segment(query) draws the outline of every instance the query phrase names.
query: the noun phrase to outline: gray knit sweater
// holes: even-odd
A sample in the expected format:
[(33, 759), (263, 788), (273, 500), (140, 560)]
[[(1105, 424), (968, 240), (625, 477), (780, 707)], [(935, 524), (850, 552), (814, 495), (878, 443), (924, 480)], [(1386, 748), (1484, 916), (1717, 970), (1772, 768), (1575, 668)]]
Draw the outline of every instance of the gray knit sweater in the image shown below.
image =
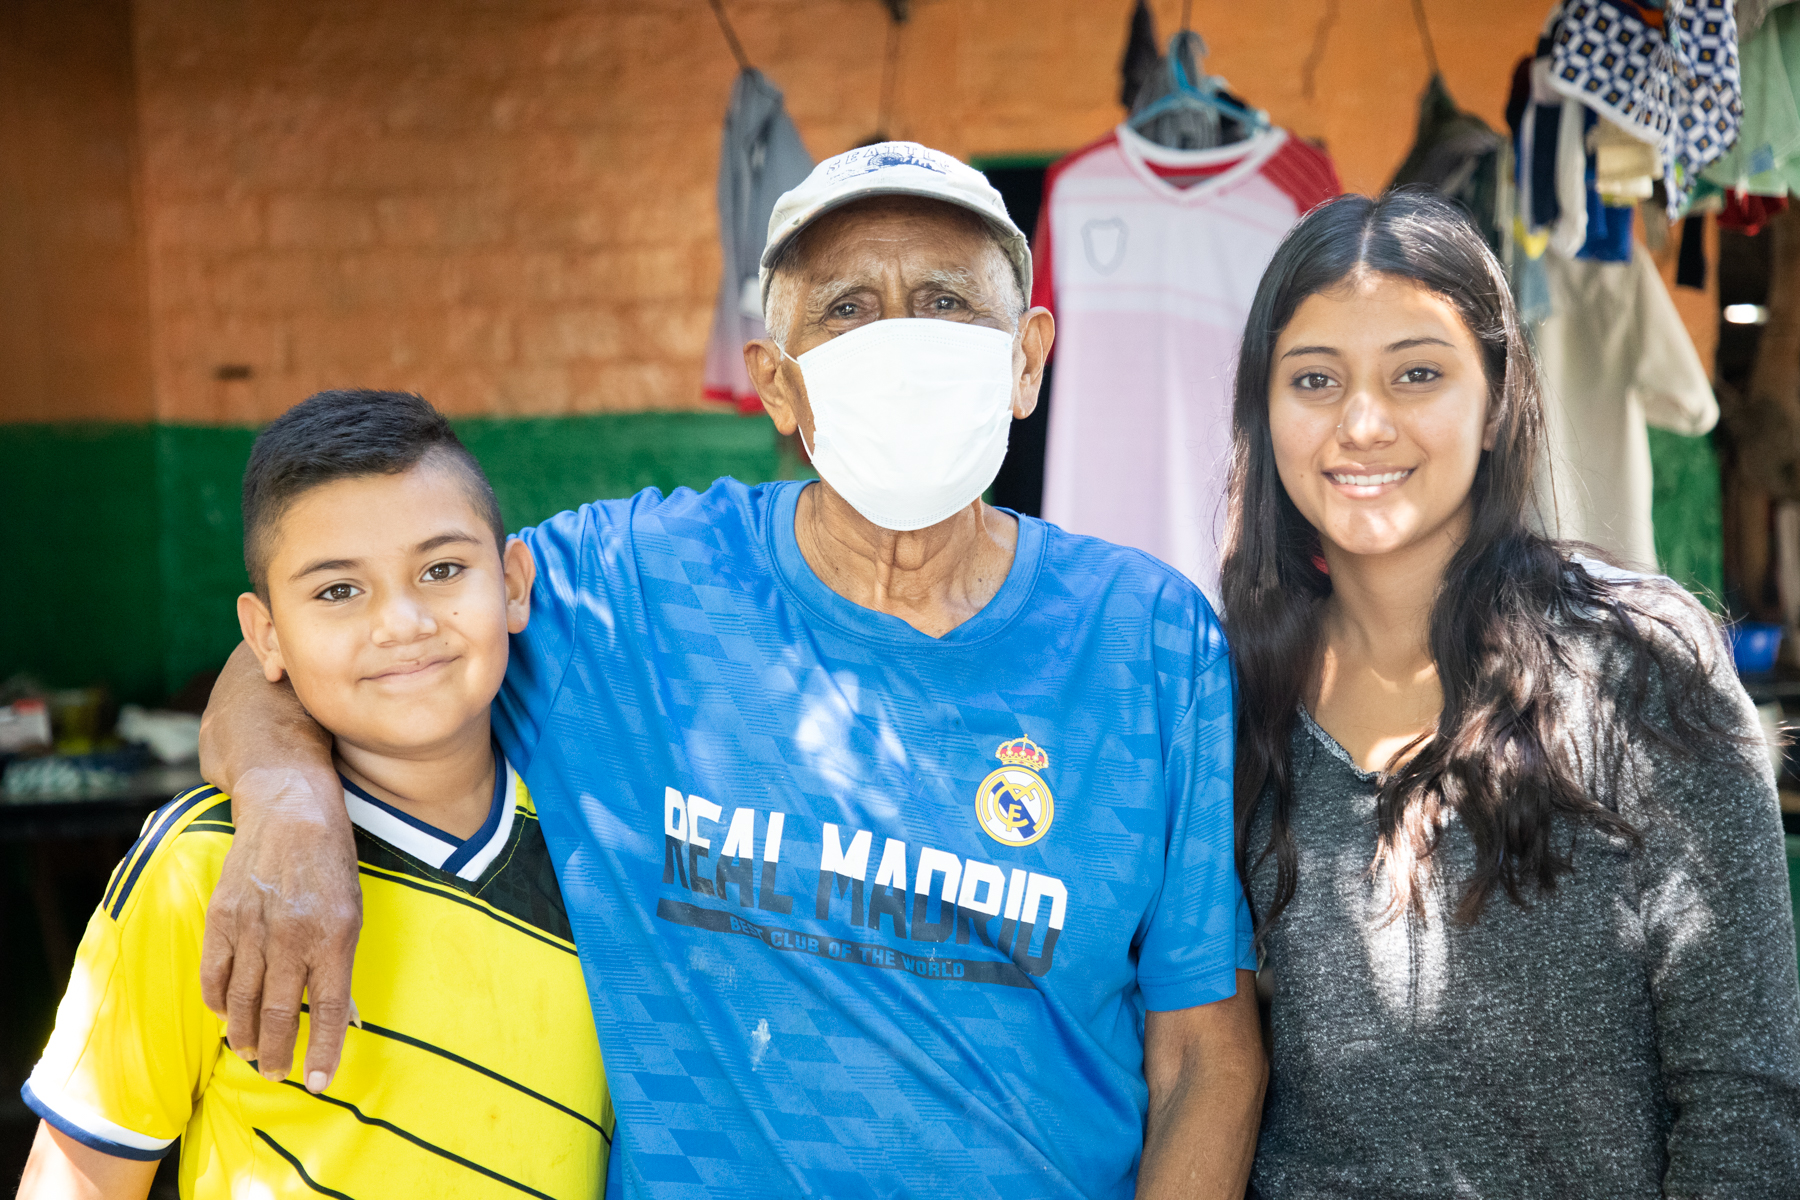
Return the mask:
[[(1773, 778), (1761, 748), (1723, 748), (1715, 761), (1682, 760), (1653, 745), (1634, 746), (1635, 784), (1610, 800), (1646, 839), (1637, 851), (1584, 826), (1570, 830), (1576, 871), (1522, 909), (1498, 891), (1471, 928), (1446, 920), (1473, 856), (1470, 840), (1455, 821), (1446, 830), (1424, 920), (1381, 921), (1389, 885), (1368, 871), (1376, 853), (1373, 776), (1358, 769), (1333, 739), (1302, 713), (1292, 743), (1299, 891), (1269, 933), (1265, 970), (1273, 974), (1271, 1083), (1253, 1175), (1253, 1193), (1269, 1200), (1320, 1197), (1720, 1197), (1800, 1197), (1800, 1002), (1793, 921)], [(1756, 717), (1700, 607), (1647, 583), (1632, 592), (1676, 619), (1711, 653), (1710, 693), (1679, 702), (1710, 705), (1740, 734), (1757, 735)], [(1626, 687), (1625, 650), (1612, 638), (1590, 637), (1577, 647), (1578, 674), (1600, 684), (1565, 681), (1566, 695), (1599, 712)], [(1271, 904), (1276, 873), (1271, 859), (1252, 871), (1251, 890), (1260, 914)], [(1265, 844), (1269, 812), (1265, 801), (1249, 845)]]

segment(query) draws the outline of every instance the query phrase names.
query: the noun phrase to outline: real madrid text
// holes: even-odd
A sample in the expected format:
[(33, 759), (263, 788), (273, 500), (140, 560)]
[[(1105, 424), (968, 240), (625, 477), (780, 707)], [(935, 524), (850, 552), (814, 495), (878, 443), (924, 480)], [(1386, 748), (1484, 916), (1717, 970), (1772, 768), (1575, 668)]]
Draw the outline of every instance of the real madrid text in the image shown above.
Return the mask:
[[(728, 816), (721, 805), (668, 786), (664, 802), (664, 886), (685, 889), (695, 900), (662, 897), (656, 915), (676, 923), (758, 940), (771, 950), (814, 955), (857, 968), (899, 970), (927, 980), (949, 980), (1023, 987), (1050, 970), (1058, 936), (1064, 927), (1070, 895), (1063, 879), (887, 837), (872, 832), (823, 823), (815, 888), (810, 891), (813, 924), (795, 915), (795, 892), (807, 872), (781, 858), (788, 813), (737, 806)], [(1029, 737), (1003, 743), (994, 755), (1002, 763), (978, 786), (973, 812), (984, 833), (1002, 847), (1025, 847), (1047, 835), (1054, 820), (1054, 797), (1043, 777), (1049, 758)]]

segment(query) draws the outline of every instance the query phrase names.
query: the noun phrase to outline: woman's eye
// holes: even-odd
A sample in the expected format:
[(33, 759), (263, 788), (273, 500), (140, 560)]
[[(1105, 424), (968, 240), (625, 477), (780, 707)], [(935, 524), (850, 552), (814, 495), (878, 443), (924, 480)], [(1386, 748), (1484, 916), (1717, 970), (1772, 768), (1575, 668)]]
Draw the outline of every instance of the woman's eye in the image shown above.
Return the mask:
[(424, 580), (434, 582), (443, 582), (454, 578), (462, 572), (464, 568), (458, 564), (445, 562), (433, 564), (427, 568), (423, 574)]
[(345, 583), (339, 583), (327, 587), (318, 594), (317, 598), (332, 603), (337, 603), (349, 600), (358, 594), (358, 590), (352, 585)]
[(1404, 372), (1401, 378), (1401, 382), (1406, 383), (1419, 384), (1431, 382), (1442, 376), (1440, 371), (1430, 367), (1413, 367)]
[(1308, 372), (1300, 375), (1294, 381), (1294, 386), (1301, 390), (1320, 390), (1332, 386), (1333, 382), (1329, 376), (1319, 372)]

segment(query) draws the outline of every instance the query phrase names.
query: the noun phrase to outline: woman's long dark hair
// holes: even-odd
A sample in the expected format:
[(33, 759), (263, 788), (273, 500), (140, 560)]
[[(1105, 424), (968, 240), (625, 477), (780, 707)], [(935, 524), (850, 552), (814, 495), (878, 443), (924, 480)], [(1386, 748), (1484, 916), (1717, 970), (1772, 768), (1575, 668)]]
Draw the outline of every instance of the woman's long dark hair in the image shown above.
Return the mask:
[[(1640, 835), (1617, 814), (1614, 788), (1630, 735), (1645, 735), (1687, 753), (1700, 753), (1707, 733), (1674, 704), (1650, 721), (1642, 710), (1651, 670), (1660, 672), (1666, 695), (1692, 695), (1705, 686), (1704, 652), (1671, 623), (1680, 651), (1647, 638), (1643, 622), (1660, 620), (1631, 599), (1630, 589), (1590, 574), (1533, 527), (1544, 420), (1534, 361), (1501, 266), (1462, 211), (1431, 193), (1400, 191), (1377, 198), (1347, 195), (1312, 210), (1288, 233), (1265, 272), (1251, 307), (1236, 377), (1228, 531), (1222, 566), (1224, 621), (1239, 671), (1240, 705), (1235, 787), (1238, 865), (1246, 886), (1255, 865), (1272, 856), (1277, 866), (1275, 899), (1259, 922), (1259, 938), (1295, 894), (1297, 862), (1290, 821), (1293, 799), (1290, 742), (1307, 685), (1320, 665), (1322, 611), (1332, 583), (1320, 564), (1318, 535), (1290, 500), (1277, 474), (1268, 419), (1275, 342), (1302, 302), (1367, 271), (1414, 281), (1455, 307), (1481, 349), (1496, 437), (1473, 477), (1470, 530), (1449, 563), (1431, 614), (1429, 643), (1444, 698), (1436, 729), (1401, 752), (1416, 755), (1379, 775), (1377, 860), (1394, 887), (1390, 916), (1424, 912), (1422, 887), (1445, 815), (1455, 814), (1473, 839), (1475, 865), (1454, 908), (1457, 921), (1474, 922), (1497, 887), (1521, 905), (1531, 889), (1550, 889), (1573, 865), (1557, 823), (1584, 822), (1635, 843)], [(1570, 636), (1604, 628), (1631, 648), (1634, 686), (1611, 714), (1566, 712), (1554, 685), (1571, 667)], [(1247, 845), (1256, 810), (1265, 800), (1273, 805), (1267, 845)], [(1596, 752), (1582, 770), (1583, 747)]]

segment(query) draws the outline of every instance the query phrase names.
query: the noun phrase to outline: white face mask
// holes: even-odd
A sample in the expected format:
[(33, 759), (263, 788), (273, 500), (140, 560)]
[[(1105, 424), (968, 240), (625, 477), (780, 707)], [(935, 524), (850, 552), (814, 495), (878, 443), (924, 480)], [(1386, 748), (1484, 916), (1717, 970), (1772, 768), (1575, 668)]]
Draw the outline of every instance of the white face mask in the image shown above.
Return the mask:
[(885, 530), (910, 531), (934, 525), (972, 503), (991, 485), (1004, 459), (1012, 415), (1013, 337), (996, 329), (938, 319), (881, 319), (839, 336), (793, 359), (801, 369), (815, 422), (814, 443), (808, 449), (817, 472), (860, 514)]

